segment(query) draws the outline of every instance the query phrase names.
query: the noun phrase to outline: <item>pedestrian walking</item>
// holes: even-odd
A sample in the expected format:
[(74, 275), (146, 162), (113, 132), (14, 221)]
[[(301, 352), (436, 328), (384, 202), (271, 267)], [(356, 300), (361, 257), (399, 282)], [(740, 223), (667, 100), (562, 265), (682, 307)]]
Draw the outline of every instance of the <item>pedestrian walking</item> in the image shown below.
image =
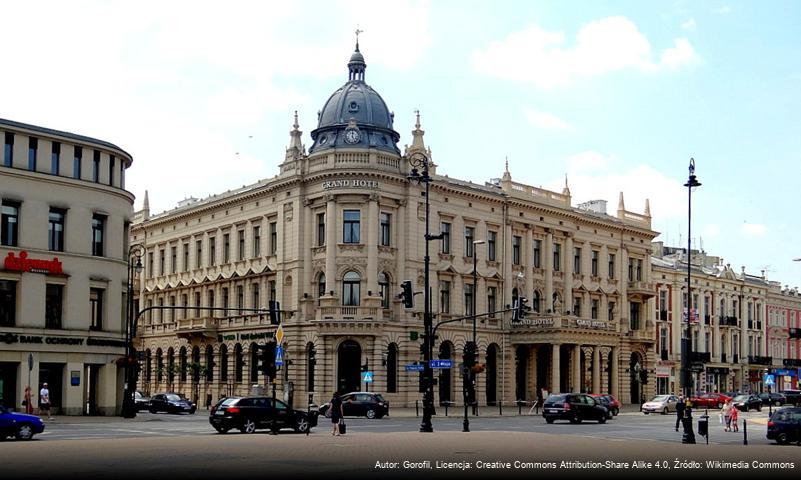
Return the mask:
[(675, 431), (678, 432), (680, 423), (684, 415), (685, 405), (684, 396), (680, 395), (677, 403), (676, 404), (676, 414)]
[(25, 406), (25, 410), (26, 414), (33, 414), (32, 395), (30, 386), (26, 386), (25, 390), (24, 395), (23, 405)]
[(335, 436), (340, 436), (339, 424), (344, 421), (344, 414), (342, 402), (340, 395), (338, 391), (334, 392), (334, 393), (330, 402), (330, 407), (332, 426), (332, 430), (331, 434)]
[(51, 411), (51, 405), (49, 388), (47, 383), (45, 382), (42, 387), (39, 393), (39, 414), (43, 416), (46, 411), (48, 418), (52, 420)]
[(735, 433), (739, 431), (738, 426), (738, 420), (739, 412), (736, 406), (732, 404), (730, 411), (731, 427)]
[(721, 410), (722, 415), (724, 420), (724, 432), (728, 432), (731, 431), (731, 414), (732, 406), (731, 401), (727, 401), (723, 406)]

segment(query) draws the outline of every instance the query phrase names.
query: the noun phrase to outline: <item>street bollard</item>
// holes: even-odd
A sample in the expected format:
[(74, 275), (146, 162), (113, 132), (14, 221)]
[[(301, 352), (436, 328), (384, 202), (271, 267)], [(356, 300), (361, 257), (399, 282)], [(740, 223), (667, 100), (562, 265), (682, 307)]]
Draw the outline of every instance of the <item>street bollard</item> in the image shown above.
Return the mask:
[(743, 420), (743, 434), (744, 436), (743, 441), (743, 445), (748, 445), (747, 434), (747, 422), (745, 418)]
[(696, 444), (695, 435), (693, 431), (692, 414), (691, 409), (686, 409), (684, 417), (682, 419), (683, 430), (682, 443), (685, 444)]
[(415, 403), (416, 417), (419, 417), (419, 400), (415, 400)]
[(445, 409), (445, 415), (447, 418), (448, 414), (448, 410), (449, 404), (451, 402), (446, 401), (444, 402), (443, 402)]
[(502, 407), (502, 402), (500, 401), (498, 401), (499, 413), (499, 415), (503, 416)]

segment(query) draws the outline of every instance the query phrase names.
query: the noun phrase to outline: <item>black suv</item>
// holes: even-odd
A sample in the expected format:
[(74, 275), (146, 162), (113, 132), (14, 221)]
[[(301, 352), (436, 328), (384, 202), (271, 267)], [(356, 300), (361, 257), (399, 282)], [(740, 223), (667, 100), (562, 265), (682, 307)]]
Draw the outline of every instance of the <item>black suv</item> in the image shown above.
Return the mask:
[(185, 412), (190, 414), (194, 414), (197, 408), (196, 404), (180, 394), (174, 393), (162, 393), (151, 396), (148, 406), (149, 413), (156, 413), (161, 411), (165, 411), (169, 413), (181, 413)]
[(794, 441), (801, 442), (801, 407), (788, 407), (775, 411), (769, 420), (766, 437), (771, 440), (775, 440), (779, 444), (785, 444)]
[(786, 397), (786, 404), (792, 404), (797, 406), (801, 404), (801, 390), (793, 389), (787, 389), (780, 392), (782, 394)]
[[(352, 392), (341, 396), (344, 416), (364, 416), (369, 419), (380, 418), (389, 414), (389, 402), (384, 399), (380, 394), (368, 392)], [(330, 418), (330, 402), (319, 407), (320, 414)]]
[(257, 396), (253, 397), (228, 397), (221, 400), (210, 410), (209, 423), (220, 433), (225, 433), (234, 428), (238, 429), (243, 433), (253, 433), (258, 429), (269, 429), (276, 433), (283, 428), (290, 428), (300, 433), (306, 433), (313, 427), (317, 425), (318, 413), (313, 411), (294, 410), (282, 401), (268, 397)]
[(543, 416), (547, 423), (551, 424), (556, 420), (568, 420), (572, 423), (577, 424), (587, 419), (597, 421), (601, 424), (606, 423), (608, 416), (608, 409), (602, 405), (591, 396), (584, 394), (578, 394), (570, 393), (568, 394), (552, 394), (545, 400), (543, 408)]
[(784, 394), (779, 393), (775, 393), (763, 393), (757, 394), (761, 400), (763, 405), (770, 405), (779, 406), (783, 405), (788, 402)]
[(757, 411), (761, 411), (762, 407), (762, 401), (759, 396), (752, 394), (742, 394), (737, 396), (732, 399), (732, 404), (737, 408), (742, 411), (747, 412), (752, 409), (756, 409)]

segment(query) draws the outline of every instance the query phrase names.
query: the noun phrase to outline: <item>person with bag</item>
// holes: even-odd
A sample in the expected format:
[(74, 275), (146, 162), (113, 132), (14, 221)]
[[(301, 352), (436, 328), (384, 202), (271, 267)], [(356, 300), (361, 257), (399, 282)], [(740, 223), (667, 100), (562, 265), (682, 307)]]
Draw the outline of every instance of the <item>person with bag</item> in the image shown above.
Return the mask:
[(731, 427), (732, 431), (737, 432), (739, 431), (738, 426), (738, 420), (739, 412), (736, 406), (732, 404), (730, 411), (730, 415)]
[(723, 406), (721, 410), (724, 420), (724, 432), (728, 432), (731, 431), (731, 414), (732, 406), (731, 401), (727, 401)]
[(332, 430), (331, 434), (337, 436), (345, 432), (344, 414), (342, 402), (339, 392), (337, 390), (333, 395), (330, 403), (330, 407), (332, 426)]

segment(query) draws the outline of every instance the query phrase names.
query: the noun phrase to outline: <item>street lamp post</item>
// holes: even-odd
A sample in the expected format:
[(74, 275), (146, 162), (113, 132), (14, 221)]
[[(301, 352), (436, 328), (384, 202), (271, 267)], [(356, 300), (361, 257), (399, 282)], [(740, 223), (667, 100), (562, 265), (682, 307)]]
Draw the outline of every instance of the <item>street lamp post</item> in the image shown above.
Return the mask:
[(463, 376), (464, 415), (463, 426), (463, 432), (469, 432), (468, 403), (469, 396), (468, 393), (468, 388), (472, 388), (475, 393), (475, 385), (469, 386), (468, 382), (474, 382), (473, 373), (470, 368), (475, 365), (478, 357), (476, 326), (477, 282), (477, 245), (484, 244), (485, 240), (475, 240), (473, 243), (473, 260), (472, 309), (471, 313), (472, 321), (472, 342), (467, 343), (465, 348)]
[(136, 276), (143, 268), (141, 260), (145, 253), (145, 247), (141, 244), (134, 244), (129, 247), (127, 254), (127, 281), (126, 285), (127, 293), (125, 328), (125, 383), (121, 415), (125, 418), (134, 418), (136, 414), (136, 409), (134, 395), (136, 388), (136, 368), (135, 349), (133, 343), (135, 325), (134, 324), (135, 317), (133, 295), (133, 285)]
[[(689, 175), (687, 183), (683, 185), (688, 187), (688, 237), (687, 260), (687, 311), (686, 328), (683, 335), (682, 362), (682, 385), (685, 399), (691, 398), (692, 392), (692, 371), (690, 365), (690, 358), (692, 351), (692, 321), (691, 323), (693, 301), (692, 297), (691, 276), (691, 198), (692, 189), (702, 185), (697, 180), (695, 173), (695, 162), (691, 157), (689, 167)], [(695, 443), (694, 433), (692, 429), (692, 412), (688, 407), (685, 411), (685, 417), (682, 419), (683, 433), (682, 443)]]
[(424, 382), (423, 409), (423, 417), (419, 432), (433, 432), (432, 417), (435, 413), (434, 409), (433, 372), (430, 362), (432, 358), (434, 338), (431, 307), (430, 302), (430, 268), (429, 241), (443, 238), (442, 233), (435, 235), (430, 235), (429, 224), (430, 212), (429, 189), (431, 178), (429, 174), (430, 160), (426, 154), (418, 151), (409, 156), (409, 162), (412, 169), (408, 176), (409, 180), (424, 184), (425, 210), (425, 245), (424, 268), (424, 328), (425, 332), (424, 347), (424, 368), (423, 372)]

